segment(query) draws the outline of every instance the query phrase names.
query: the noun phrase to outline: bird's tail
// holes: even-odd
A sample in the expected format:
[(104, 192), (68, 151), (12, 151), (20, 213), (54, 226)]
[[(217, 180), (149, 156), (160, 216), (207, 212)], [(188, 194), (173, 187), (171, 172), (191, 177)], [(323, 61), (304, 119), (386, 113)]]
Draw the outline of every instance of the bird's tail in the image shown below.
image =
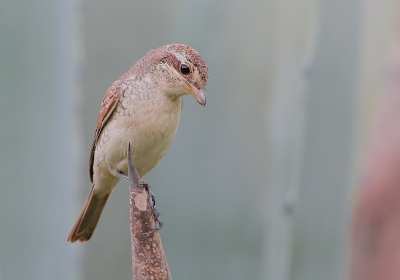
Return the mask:
[(95, 229), (100, 218), (102, 212), (109, 197), (110, 193), (109, 193), (104, 196), (99, 196), (94, 193), (94, 186), (93, 184), (89, 195), (81, 213), (79, 217), (71, 231), (67, 239), (68, 242), (74, 242), (78, 240), (82, 242), (90, 239)]

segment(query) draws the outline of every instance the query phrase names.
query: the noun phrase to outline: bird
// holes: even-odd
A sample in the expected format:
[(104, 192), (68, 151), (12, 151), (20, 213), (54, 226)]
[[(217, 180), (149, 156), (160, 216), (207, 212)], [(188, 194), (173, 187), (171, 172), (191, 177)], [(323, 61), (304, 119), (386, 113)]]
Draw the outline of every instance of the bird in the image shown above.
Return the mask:
[(103, 99), (94, 134), (89, 161), (89, 174), (92, 185), (89, 195), (79, 216), (68, 237), (66, 242), (89, 241), (97, 225), (103, 210), (110, 195), (120, 179), (126, 177), (128, 169), (127, 164), (127, 145), (131, 145), (131, 156), (141, 179), (149, 172), (154, 169), (170, 147), (176, 134), (180, 119), (183, 95), (192, 95), (197, 102), (204, 107), (206, 103), (206, 93), (205, 89), (208, 79), (208, 69), (206, 63), (202, 57), (195, 49), (183, 44), (170, 44), (149, 51), (109, 87)]

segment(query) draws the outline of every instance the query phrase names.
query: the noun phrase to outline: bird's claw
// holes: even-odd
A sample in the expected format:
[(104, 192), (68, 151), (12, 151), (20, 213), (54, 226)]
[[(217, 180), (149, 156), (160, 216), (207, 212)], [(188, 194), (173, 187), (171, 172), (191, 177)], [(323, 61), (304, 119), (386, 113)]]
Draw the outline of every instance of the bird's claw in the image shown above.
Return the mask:
[[(139, 184), (146, 190), (149, 196), (149, 201), (153, 215), (155, 220), (155, 224), (154, 228), (147, 233), (145, 234), (151, 234), (155, 232), (156, 230), (160, 230), (162, 228), (163, 224), (159, 219), (160, 214), (157, 210), (155, 206), (156, 202), (155, 197), (153, 193), (149, 184), (141, 182), (143, 183)], [(129, 182), (129, 177), (122, 172), (117, 172), (116, 176), (121, 179)]]
[(156, 230), (160, 230), (162, 228), (163, 224), (159, 219), (160, 214), (161, 215), (157, 210), (155, 206), (156, 202), (155, 197), (152, 191), (151, 192), (151, 187), (150, 185), (145, 183), (141, 183), (141, 184), (149, 194), (149, 202), (151, 206), (153, 217), (154, 215), (155, 222), (155, 226), (153, 227), (154, 228), (145, 234), (151, 234), (155, 232)]

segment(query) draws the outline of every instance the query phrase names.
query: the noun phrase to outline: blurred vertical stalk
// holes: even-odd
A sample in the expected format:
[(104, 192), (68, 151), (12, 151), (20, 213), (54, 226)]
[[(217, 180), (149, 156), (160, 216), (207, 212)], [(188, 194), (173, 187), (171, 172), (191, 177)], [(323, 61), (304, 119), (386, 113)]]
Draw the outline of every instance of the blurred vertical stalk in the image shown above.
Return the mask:
[(5, 159), (0, 162), (1, 191), (0, 202), (0, 211), (3, 215), (0, 221), (1, 234), (0, 245), (0, 255), (1, 279), (79, 279), (77, 271), (78, 260), (76, 248), (66, 243), (66, 236), (73, 220), (74, 187), (77, 183), (77, 163), (80, 152), (80, 142), (77, 123), (77, 54), (75, 46), (77, 42), (77, 1), (49, 1), (6, 1), (0, 3), (0, 32), (1, 41), (0, 82), (1, 86), (0, 103), (0, 158)]
[(309, 75), (312, 70), (318, 32), (319, 1), (313, 0), (305, 0), (303, 1), (289, 1), (290, 5), (286, 2), (276, 1), (274, 5), (273, 20), (275, 35), (271, 40), (275, 44), (274, 53), (275, 61), (272, 91), (274, 98), (273, 106), (266, 109), (269, 113), (268, 118), (272, 120), (272, 134), (274, 150), (274, 177), (274, 186), (272, 194), (268, 202), (268, 206), (272, 222), (269, 226), (270, 235), (268, 235), (266, 253), (267, 257), (265, 269), (266, 279), (289, 279), (292, 261), (294, 220), (293, 216), (298, 200), (302, 168), (304, 161), (304, 146), (306, 127), (306, 119), (307, 111), (305, 106), (307, 98), (307, 86)]
[[(276, 128), (273, 132), (276, 138), (276, 168), (281, 171), (275, 173), (277, 193), (275, 195), (275, 227), (269, 243), (269, 264), (268, 279), (340, 279), (344, 278), (345, 235), (346, 231), (349, 187), (353, 180), (352, 164), (353, 132), (356, 106), (355, 101), (358, 78), (357, 71), (357, 50), (359, 46), (359, 25), (360, 1), (324, 1), (307, 1), (300, 3), (282, 3), (276, 14), (281, 15), (281, 28), (277, 28), (279, 45), (275, 48), (279, 55), (276, 63), (278, 72), (274, 92), (277, 101), (273, 118)], [(299, 47), (299, 38), (303, 39), (304, 45)], [(286, 131), (281, 130), (286, 127)]]
[(56, 0), (53, 4), (53, 22), (49, 23), (54, 26), (54, 34), (51, 34), (55, 55), (51, 66), (52, 78), (48, 80), (52, 87), (52, 96), (48, 101), (51, 105), (51, 116), (47, 132), (48, 138), (48, 154), (49, 168), (43, 175), (47, 177), (46, 202), (43, 206), (43, 233), (42, 240), (38, 243), (40, 252), (40, 265), (37, 271), (39, 279), (79, 279), (81, 267), (78, 267), (78, 253), (79, 247), (64, 243), (69, 229), (73, 223), (74, 210), (80, 207), (74, 208), (79, 202), (77, 198), (80, 193), (76, 191), (82, 184), (78, 170), (82, 149), (82, 138), (77, 114), (78, 110), (78, 65), (81, 53), (81, 44), (78, 31), (79, 25), (78, 9), (79, 0), (69, 1)]

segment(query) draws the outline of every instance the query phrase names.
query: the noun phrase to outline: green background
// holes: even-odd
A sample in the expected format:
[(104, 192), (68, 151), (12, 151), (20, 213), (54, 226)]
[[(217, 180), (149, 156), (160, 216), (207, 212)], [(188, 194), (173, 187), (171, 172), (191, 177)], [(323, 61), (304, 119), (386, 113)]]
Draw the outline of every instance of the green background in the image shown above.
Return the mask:
[(349, 220), (351, 213), (354, 189), (370, 124), (384, 79), (386, 53), (397, 1), (322, 0), (214, 1), (160, 1), (48, 0), (18, 1), (2, 0), (0, 4), (0, 279), (131, 279), (128, 184), (122, 182), (115, 189), (92, 240), (84, 244), (66, 244), (66, 238), (89, 192), (88, 159), (96, 121), (102, 98), (109, 85), (150, 49), (170, 43), (186, 43), (200, 52), (208, 64), (207, 106), (203, 108), (190, 97), (185, 97), (180, 126), (172, 147), (156, 169), (146, 176), (145, 181), (153, 186), (164, 227), (161, 233), (173, 279), (229, 279), (314, 280), (345, 279)]

